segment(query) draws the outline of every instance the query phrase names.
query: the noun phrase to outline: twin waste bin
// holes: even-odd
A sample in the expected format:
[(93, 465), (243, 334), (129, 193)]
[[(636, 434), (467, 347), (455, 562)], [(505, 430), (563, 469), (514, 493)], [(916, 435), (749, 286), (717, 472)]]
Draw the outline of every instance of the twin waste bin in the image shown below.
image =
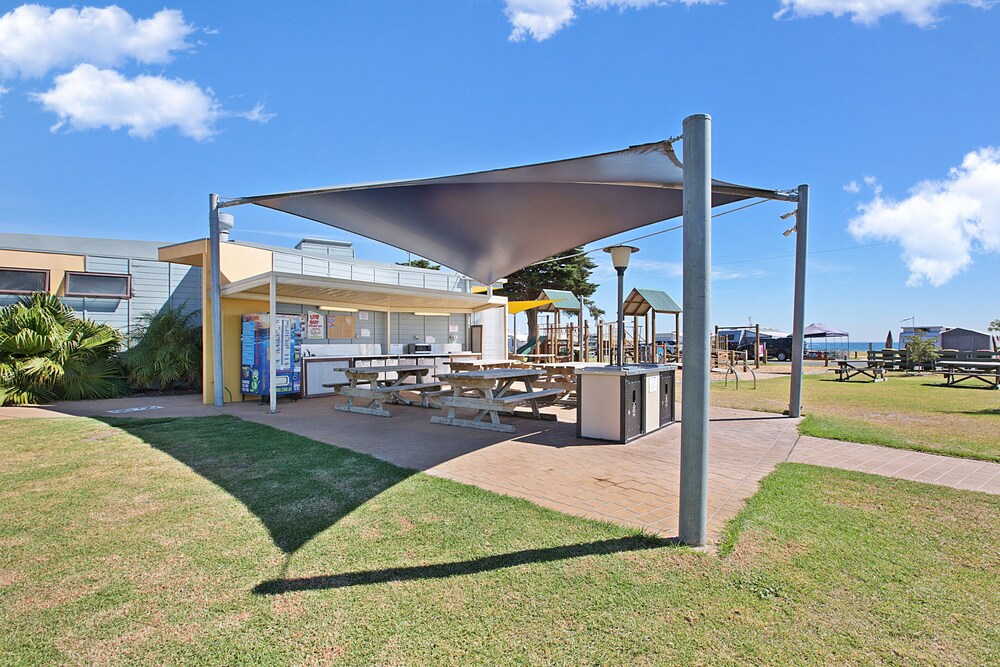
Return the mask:
[(666, 364), (628, 364), (623, 366), (595, 366), (577, 370), (578, 390), (577, 436), (582, 437), (624, 443), (675, 422), (675, 377), (677, 366)]

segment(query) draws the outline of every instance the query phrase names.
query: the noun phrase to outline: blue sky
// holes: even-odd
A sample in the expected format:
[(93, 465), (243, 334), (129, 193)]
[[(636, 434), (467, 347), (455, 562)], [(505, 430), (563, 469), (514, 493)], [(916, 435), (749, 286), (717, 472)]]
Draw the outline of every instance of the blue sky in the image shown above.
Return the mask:
[[(807, 319), (847, 329), (855, 340), (880, 340), (903, 319), (982, 329), (1000, 313), (996, 289), (1000, 248), (1000, 85), (1000, 8), (984, 0), (793, 0), (653, 2), (642, 0), (446, 0), (429, 3), (371, 1), (350, 3), (122, 2), (114, 9), (0, 3), (0, 230), (179, 241), (206, 235), (207, 193), (236, 196), (335, 184), (459, 173), (614, 150), (679, 134), (685, 115), (712, 114), (716, 178), (777, 189), (812, 185)], [(769, 203), (717, 219), (713, 235), (713, 321), (724, 325), (752, 321), (784, 330), (790, 326), (794, 237), (783, 238), (785, 204)], [(680, 299), (680, 233), (672, 232), (642, 241), (626, 285), (662, 288)], [(275, 212), (236, 208), (236, 239), (291, 245), (302, 235), (351, 236)], [(598, 304), (614, 312), (614, 274), (600, 254)], [(399, 262), (405, 253), (354, 237), (360, 256)]]

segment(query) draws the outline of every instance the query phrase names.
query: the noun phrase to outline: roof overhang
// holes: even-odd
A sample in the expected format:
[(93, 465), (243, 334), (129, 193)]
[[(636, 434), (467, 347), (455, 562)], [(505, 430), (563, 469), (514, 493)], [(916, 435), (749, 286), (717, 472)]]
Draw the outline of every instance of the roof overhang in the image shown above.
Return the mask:
[(276, 298), (282, 302), (315, 305), (327, 305), (396, 312), (407, 311), (475, 312), (486, 309), (504, 306), (508, 302), (504, 297), (391, 285), (376, 283), (364, 283), (342, 279), (277, 272), (268, 272), (224, 285), (221, 289), (222, 297), (261, 300), (268, 300), (272, 275), (276, 284)]
[[(683, 212), (683, 167), (668, 141), (635, 146), (619, 151), (559, 161), (444, 177), (353, 185), (261, 195), (221, 201), (220, 206), (254, 204), (317, 221), (410, 251), (488, 285), (530, 264), (563, 251), (639, 227), (680, 216)], [(790, 193), (712, 181), (712, 207), (756, 197), (790, 200), (796, 196)]]

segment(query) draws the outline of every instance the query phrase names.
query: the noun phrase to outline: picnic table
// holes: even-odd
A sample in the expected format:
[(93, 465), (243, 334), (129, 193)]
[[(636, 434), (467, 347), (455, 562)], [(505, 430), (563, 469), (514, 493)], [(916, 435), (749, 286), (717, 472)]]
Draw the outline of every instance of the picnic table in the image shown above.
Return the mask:
[[(387, 400), (395, 404), (415, 405), (415, 402), (401, 395), (401, 391), (413, 391), (420, 394), (419, 406), (424, 407), (440, 407), (431, 404), (430, 399), (435, 391), (441, 390), (444, 385), (440, 382), (423, 382), (424, 376), (432, 369), (428, 366), (412, 365), (377, 367), (350, 367), (343, 370), (349, 381), (349, 385), (324, 383), (323, 387), (333, 387), (337, 394), (348, 397), (347, 404), (334, 406), (336, 410), (387, 417), (392, 417), (391, 412), (383, 408), (383, 402)], [(354, 404), (354, 398), (367, 399), (367, 404), (360, 406)], [(393, 372), (397, 376), (393, 379), (381, 377)], [(416, 382), (407, 384), (407, 380), (413, 378)]]
[(576, 370), (593, 366), (595, 362), (563, 362), (559, 363), (531, 364), (533, 367), (543, 371), (543, 375), (539, 379), (537, 384), (541, 387), (546, 388), (554, 387), (564, 389), (566, 393), (562, 400), (567, 401), (575, 401), (575, 395), (577, 391), (577, 381)]
[(870, 360), (865, 361), (859, 360), (836, 360), (839, 367), (835, 370), (838, 375), (838, 381), (846, 381), (859, 375), (867, 377), (876, 382), (885, 380), (885, 371), (884, 362), (880, 361)]
[(954, 360), (952, 361), (938, 361), (936, 365), (946, 377), (946, 385), (953, 385), (966, 380), (979, 380), (990, 385), (995, 389), (1000, 388), (1000, 361), (968, 360)]
[(452, 361), (448, 367), (453, 371), (461, 371), (484, 370), (503, 368), (509, 368), (518, 363), (516, 360), (508, 359), (484, 359), (480, 360)]
[[(441, 374), (438, 378), (448, 382), (454, 393), (441, 395), (439, 400), (443, 406), (448, 407), (448, 416), (435, 415), (430, 419), (433, 423), (513, 433), (517, 431), (513, 425), (500, 422), (499, 413), (511, 414), (539, 419), (555, 419), (555, 415), (544, 415), (539, 412), (538, 403), (539, 399), (559, 397), (565, 390), (558, 388), (535, 390), (532, 384), (543, 372), (532, 368), (518, 369), (497, 369)], [(456, 408), (470, 408), (478, 411), (474, 419), (461, 419), (456, 416)], [(523, 381), (526, 392), (511, 392), (512, 385)], [(531, 408), (530, 413), (515, 412), (514, 407), (526, 404)], [(490, 421), (484, 421), (488, 416)]]

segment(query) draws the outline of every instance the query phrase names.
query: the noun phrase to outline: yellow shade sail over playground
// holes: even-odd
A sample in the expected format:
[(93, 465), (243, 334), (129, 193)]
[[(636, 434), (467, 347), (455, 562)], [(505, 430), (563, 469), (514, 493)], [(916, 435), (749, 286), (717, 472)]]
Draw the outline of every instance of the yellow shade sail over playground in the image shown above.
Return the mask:
[(508, 301), (508, 314), (516, 314), (528, 310), (549, 304), (554, 303), (556, 300), (546, 299), (540, 300), (516, 301)]

